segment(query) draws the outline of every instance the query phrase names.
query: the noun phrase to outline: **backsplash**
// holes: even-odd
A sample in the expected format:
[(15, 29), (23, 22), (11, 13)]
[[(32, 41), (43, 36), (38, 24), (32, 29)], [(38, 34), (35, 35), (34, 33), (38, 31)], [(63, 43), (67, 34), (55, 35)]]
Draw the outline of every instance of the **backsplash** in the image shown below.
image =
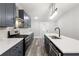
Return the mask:
[(56, 26), (57, 26), (55, 22), (48, 20), (50, 21), (41, 22), (43, 21), (39, 22), (41, 21), (34, 21), (36, 20), (32, 21), (32, 27), (31, 27), (33, 32), (34, 32), (35, 37), (40, 37), (41, 38), (45, 35), (43, 34), (50, 32), (48, 33), (54, 32), (55, 25)]

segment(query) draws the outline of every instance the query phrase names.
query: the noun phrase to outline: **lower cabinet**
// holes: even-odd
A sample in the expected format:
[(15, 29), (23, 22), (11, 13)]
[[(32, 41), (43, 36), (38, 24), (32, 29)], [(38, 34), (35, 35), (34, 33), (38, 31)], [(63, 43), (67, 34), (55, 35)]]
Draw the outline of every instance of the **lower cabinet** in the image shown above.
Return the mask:
[(14, 46), (10, 49), (3, 53), (1, 56), (22, 56), (23, 54), (23, 40), (21, 41)]
[(48, 55), (49, 55), (49, 49), (50, 45), (49, 47), (49, 41), (47, 37), (45, 35), (44, 40), (45, 48)]
[(62, 55), (60, 51), (50, 42), (49, 44), (50, 48), (49, 46), (50, 49), (49, 50), (49, 55), (52, 56), (61, 56)]
[[(26, 52), (28, 48), (31, 44), (34, 38), (34, 33), (33, 33), (29, 35), (21, 41), (11, 48), (2, 54), (1, 56), (25, 56), (25, 52)], [(18, 39), (19, 39), (19, 38), (18, 37)]]
[(31, 44), (34, 38), (34, 33), (32, 33), (32, 34), (25, 38), (25, 52), (26, 52), (28, 48)]
[(44, 36), (44, 40), (46, 52), (47, 52), (48, 56), (62, 56), (62, 52), (52, 43), (54, 42), (51, 42), (47, 36)]

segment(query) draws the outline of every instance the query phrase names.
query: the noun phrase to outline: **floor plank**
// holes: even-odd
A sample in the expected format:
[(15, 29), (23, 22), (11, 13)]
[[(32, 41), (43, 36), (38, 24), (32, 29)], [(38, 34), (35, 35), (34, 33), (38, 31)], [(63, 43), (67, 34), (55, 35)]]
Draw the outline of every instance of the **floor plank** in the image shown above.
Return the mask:
[(44, 40), (39, 38), (35, 38), (32, 43), (31, 45), (28, 49), (26, 53), (26, 56), (47, 56), (47, 54), (44, 47)]

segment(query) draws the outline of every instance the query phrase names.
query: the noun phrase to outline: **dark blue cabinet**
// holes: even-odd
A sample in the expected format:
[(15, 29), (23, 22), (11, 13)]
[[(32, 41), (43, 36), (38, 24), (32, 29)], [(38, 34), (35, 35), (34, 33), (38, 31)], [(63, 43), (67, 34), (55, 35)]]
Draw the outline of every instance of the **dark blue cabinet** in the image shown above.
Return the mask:
[(19, 12), (19, 18), (23, 19), (24, 20), (24, 24), (23, 22), (24, 26), (22, 27), (26, 28), (30, 28), (31, 26), (31, 18), (28, 14), (28, 12), (27, 14), (24, 10), (20, 9)]
[(10, 49), (3, 53), (1, 56), (23, 56), (23, 40), (21, 41), (14, 46)]
[(25, 39), (25, 51), (26, 53), (29, 46), (30, 46), (34, 39), (34, 33), (31, 34), (27, 37)]
[(5, 5), (6, 4), (2, 3), (0, 5), (0, 26), (5, 26), (5, 15), (6, 17), (5, 12)]
[(12, 26), (13, 24), (13, 13), (12, 15), (13, 11), (12, 13), (13, 9), (13, 6), (9, 6), (12, 4), (6, 4), (6, 25), (8, 26)]
[(14, 3), (0, 3), (0, 26), (3, 27), (1, 26), (7, 27), (5, 26), (9, 27), (14, 26), (15, 22), (16, 14), (16, 7)]
[(45, 35), (44, 34), (44, 39), (45, 49), (49, 57), (50, 56), (62, 56), (64, 54), (59, 50), (61, 49), (58, 49), (54, 43), (50, 41), (50, 39)]
[[(1, 56), (25, 56), (26, 51), (28, 53), (27, 49), (28, 49), (32, 42), (34, 38), (34, 33), (33, 33), (29, 35), (19, 42), (8, 50), (4, 52)], [(18, 39), (19, 39), (19, 38), (18, 37)], [(26, 55), (27, 55), (27, 54), (26, 53)]]

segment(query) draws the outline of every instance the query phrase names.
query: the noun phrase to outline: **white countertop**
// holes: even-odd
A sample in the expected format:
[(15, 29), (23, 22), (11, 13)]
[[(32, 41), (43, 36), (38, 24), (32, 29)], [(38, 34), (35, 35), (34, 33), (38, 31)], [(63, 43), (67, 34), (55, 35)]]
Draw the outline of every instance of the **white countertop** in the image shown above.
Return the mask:
[(70, 38), (65, 36), (61, 35), (61, 39), (53, 39), (49, 36), (54, 36), (52, 35), (57, 36), (58, 36), (58, 34), (52, 33), (47, 33), (45, 34), (57, 47), (64, 53), (79, 53), (79, 40)]
[[(15, 45), (22, 40), (24, 39), (22, 38), (6, 38), (8, 37), (7, 34), (8, 29), (0, 29), (0, 56), (2, 54), (9, 49)], [(28, 35), (32, 33), (33, 32), (26, 29), (19, 29), (20, 31), (21, 36), (22, 34), (25, 35), (23, 34)]]
[[(7, 33), (8, 34), (7, 32), (13, 29), (13, 27), (7, 27), (9, 28), (1, 29), (0, 32), (0, 38), (7, 38), (8, 37)], [(29, 27), (29, 29), (25, 28), (20, 28), (18, 29), (21, 35), (23, 34), (24, 35), (31, 35), (29, 34), (33, 33)]]
[[(17, 30), (21, 33), (19, 34), (24, 34), (28, 35), (32, 33), (33, 33), (31, 29), (32, 28), (19, 28), (15, 29)], [(7, 27), (7, 29), (6, 27), (7, 31), (13, 31), (14, 30), (13, 27)]]
[(15, 45), (22, 40), (24, 39), (22, 38), (18, 38), (20, 39), (16, 38), (11, 38), (1, 39), (0, 37), (0, 56), (2, 54), (9, 49)]

